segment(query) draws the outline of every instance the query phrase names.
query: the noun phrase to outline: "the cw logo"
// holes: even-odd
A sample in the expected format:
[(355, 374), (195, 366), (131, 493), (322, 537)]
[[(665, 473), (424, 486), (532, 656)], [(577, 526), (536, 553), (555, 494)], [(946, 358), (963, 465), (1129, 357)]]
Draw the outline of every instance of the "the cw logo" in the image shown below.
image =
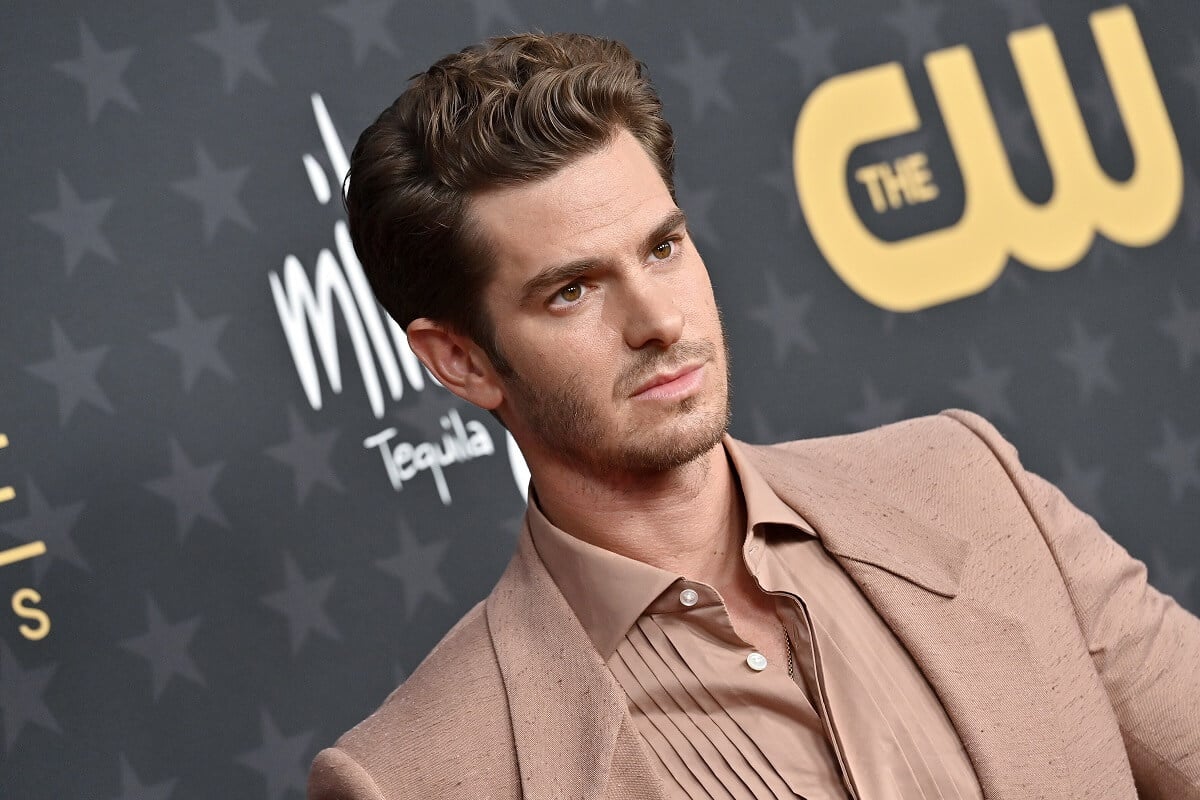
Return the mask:
[(1034, 268), (1051, 271), (1072, 267), (1088, 252), (1097, 231), (1117, 243), (1144, 247), (1159, 241), (1175, 224), (1182, 200), (1183, 176), (1179, 149), (1133, 13), (1126, 5), (1093, 13), (1089, 21), (1133, 152), (1135, 172), (1128, 180), (1118, 183), (1104, 174), (1096, 159), (1054, 36), (1046, 25), (1011, 33), (1007, 40), (1050, 167), (1055, 192), (1045, 205), (1034, 205), (1023, 195), (1013, 176), (971, 52), (963, 45), (927, 54), (925, 64), (962, 177), (965, 199), (962, 217), (955, 225), (898, 242), (884, 242), (866, 228), (853, 207), (845, 175), (849, 156), (861, 144), (917, 131), (922, 124), (901, 65), (891, 63), (836, 77), (817, 87), (799, 114), (794, 139), (794, 172), (801, 206), (818, 246), (839, 276), (864, 299), (893, 311), (912, 311), (982, 292), (999, 277), (1009, 255)]

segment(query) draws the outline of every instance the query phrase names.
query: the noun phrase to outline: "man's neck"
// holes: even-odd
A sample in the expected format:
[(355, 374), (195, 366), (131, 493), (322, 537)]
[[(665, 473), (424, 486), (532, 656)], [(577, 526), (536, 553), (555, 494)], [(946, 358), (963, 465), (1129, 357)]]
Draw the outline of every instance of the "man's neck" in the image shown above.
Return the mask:
[(540, 509), (553, 524), (578, 539), (619, 554), (715, 586), (726, 585), (740, 561), (733, 557), (740, 547), (745, 525), (745, 506), (723, 446), (719, 444), (694, 461), (675, 469), (652, 475), (615, 476), (603, 481), (571, 471), (551, 468), (533, 471)]

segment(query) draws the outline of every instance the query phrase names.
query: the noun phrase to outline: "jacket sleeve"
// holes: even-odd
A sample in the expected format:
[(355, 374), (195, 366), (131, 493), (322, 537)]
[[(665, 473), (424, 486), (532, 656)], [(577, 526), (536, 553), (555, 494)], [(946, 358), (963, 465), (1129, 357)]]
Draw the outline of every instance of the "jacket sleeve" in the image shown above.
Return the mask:
[(307, 792), (308, 800), (385, 800), (383, 795), (367, 771), (345, 751), (335, 746), (321, 751), (314, 760), (309, 774)]
[(1074, 506), (1054, 485), (1020, 467), (1015, 449), (988, 423), (976, 415), (958, 410), (945, 412), (974, 431), (996, 455), (1012, 479), (1044, 537), (1064, 579), (1092, 658), (1117, 716), (1140, 797), (1155, 800), (1200, 800), (1200, 620), (1148, 584), (1146, 568), (1101, 529), (1094, 519)]

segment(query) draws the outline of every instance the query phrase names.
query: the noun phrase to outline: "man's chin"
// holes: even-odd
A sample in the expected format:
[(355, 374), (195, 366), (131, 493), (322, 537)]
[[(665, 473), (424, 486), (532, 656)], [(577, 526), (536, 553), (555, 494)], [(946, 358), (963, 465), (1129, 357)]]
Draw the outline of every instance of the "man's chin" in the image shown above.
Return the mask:
[(619, 460), (626, 470), (642, 473), (662, 472), (677, 469), (698, 459), (720, 443), (728, 427), (728, 413), (710, 412), (698, 418), (676, 419), (674, 425), (651, 426), (634, 431), (624, 438), (626, 443)]
[(584, 402), (574, 392), (561, 392), (549, 398), (534, 398), (532, 390), (518, 383), (514, 394), (522, 400), (518, 407), (531, 412), (514, 435), (523, 446), (526, 442), (550, 458), (585, 474), (606, 478), (627, 474), (651, 474), (677, 469), (695, 460), (719, 444), (729, 424), (728, 397), (706, 391), (670, 403), (624, 406), (611, 416)]

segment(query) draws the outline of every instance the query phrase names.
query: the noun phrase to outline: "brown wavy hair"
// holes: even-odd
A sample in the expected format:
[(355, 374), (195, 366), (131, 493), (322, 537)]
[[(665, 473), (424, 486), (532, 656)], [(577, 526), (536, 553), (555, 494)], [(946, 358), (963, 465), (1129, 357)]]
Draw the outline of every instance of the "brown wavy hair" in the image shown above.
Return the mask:
[(471, 194), (490, 188), (524, 183), (548, 176), (579, 157), (602, 148), (623, 128), (628, 129), (647, 151), (673, 195), (674, 140), (671, 128), (662, 116), (661, 102), (642, 66), (623, 43), (586, 35), (528, 33), (494, 38), (445, 57), (411, 79), (407, 88), (361, 135), (353, 151), (344, 199), (353, 243), (378, 300), (403, 328), (419, 316), (433, 319), (477, 341), (501, 371), (508, 367), (496, 344), (482, 297), (489, 278), (487, 241), (473, 225), (468, 212)]

